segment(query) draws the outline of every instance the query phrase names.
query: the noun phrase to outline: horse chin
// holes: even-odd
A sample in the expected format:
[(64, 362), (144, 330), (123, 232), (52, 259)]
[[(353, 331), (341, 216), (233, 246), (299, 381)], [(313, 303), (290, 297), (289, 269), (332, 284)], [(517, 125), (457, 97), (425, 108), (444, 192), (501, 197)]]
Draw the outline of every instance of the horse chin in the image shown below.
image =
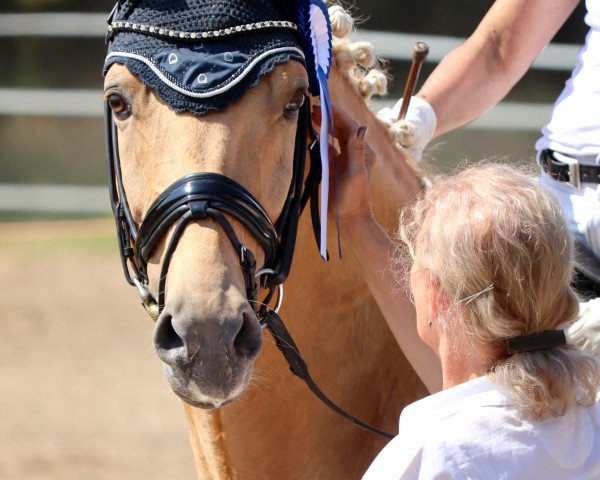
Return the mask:
[(208, 386), (206, 382), (200, 382), (196, 380), (184, 369), (164, 365), (166, 375), (172, 389), (176, 395), (188, 404), (194, 407), (205, 409), (219, 408), (230, 403), (242, 394), (245, 390), (250, 380), (252, 372), (252, 367), (250, 366), (245, 373), (241, 374), (240, 380), (236, 382), (227, 382), (231, 385), (227, 388), (220, 386), (217, 388)]
[(203, 409), (208, 410), (220, 408), (232, 402), (235, 399), (231, 399), (221, 402), (216, 400), (216, 399), (211, 402), (213, 403), (206, 403), (200, 402), (193, 400), (188, 397), (183, 395), (179, 392), (175, 391), (179, 398), (189, 405), (194, 407)]

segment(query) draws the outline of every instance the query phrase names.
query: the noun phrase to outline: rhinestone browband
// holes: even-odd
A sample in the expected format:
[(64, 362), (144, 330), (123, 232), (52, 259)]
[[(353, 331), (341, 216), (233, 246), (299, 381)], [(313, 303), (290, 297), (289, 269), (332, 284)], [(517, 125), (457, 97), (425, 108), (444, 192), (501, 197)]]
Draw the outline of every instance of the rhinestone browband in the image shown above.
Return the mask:
[(108, 28), (108, 36), (113, 36), (116, 32), (121, 31), (141, 32), (154, 36), (170, 38), (176, 38), (184, 40), (190, 40), (216, 38), (232, 35), (244, 32), (254, 31), (268, 29), (281, 29), (297, 31), (299, 26), (291, 22), (287, 21), (267, 21), (248, 24), (211, 31), (197, 32), (188, 32), (166, 29), (168, 28), (147, 25), (125, 21), (117, 21), (111, 23)]

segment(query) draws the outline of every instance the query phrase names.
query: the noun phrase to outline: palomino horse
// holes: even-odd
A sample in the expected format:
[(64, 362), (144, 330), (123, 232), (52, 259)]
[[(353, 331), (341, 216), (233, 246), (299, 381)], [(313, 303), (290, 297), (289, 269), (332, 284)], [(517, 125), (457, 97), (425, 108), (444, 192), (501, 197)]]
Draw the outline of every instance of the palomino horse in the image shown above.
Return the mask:
[[(202, 215), (186, 225), (173, 249), (169, 241), (177, 227), (165, 228), (147, 255), (147, 278), (152, 297), (165, 296), (155, 329), (154, 344), (174, 391), (183, 398), (199, 479), (338, 479), (359, 477), (386, 441), (357, 427), (328, 410), (290, 370), (269, 336), (264, 337), (253, 307), (247, 299), (247, 284), (239, 265), (243, 261), (221, 223)], [(139, 227), (156, 197), (179, 178), (197, 172), (215, 172), (239, 183), (258, 200), (270, 218), (276, 220), (283, 209), (291, 180), (297, 115), (308, 85), (306, 67), (293, 59), (277, 66), (238, 100), (223, 110), (200, 116), (176, 112), (118, 61), (108, 68), (104, 92), (116, 124), (122, 181), (121, 198), (126, 193), (132, 223)], [(340, 259), (332, 254), (329, 263), (322, 260), (315, 245), (309, 212), (300, 218), (293, 265), (285, 285), (286, 294), (280, 314), (297, 343), (315, 379), (332, 399), (357, 417), (387, 431), (396, 431), (400, 408), (427, 393), (395, 343), (350, 253)], [(421, 188), (419, 178), (403, 153), (396, 147), (385, 125), (373, 115), (364, 99), (370, 96), (377, 71), (367, 73), (373, 57), (366, 45), (351, 44), (347, 38), (349, 16), (338, 7), (333, 7), (334, 49), (338, 58), (328, 81), (332, 99), (368, 128), (368, 140), (380, 158), (372, 171), (374, 212), (383, 226), (394, 231), (400, 207), (412, 201)], [(263, 247), (246, 225), (228, 211), (224, 216), (239, 241), (256, 256), (256, 264), (264, 265)], [(329, 244), (336, 245), (335, 222), (331, 222)], [(168, 251), (168, 275), (161, 269)]]

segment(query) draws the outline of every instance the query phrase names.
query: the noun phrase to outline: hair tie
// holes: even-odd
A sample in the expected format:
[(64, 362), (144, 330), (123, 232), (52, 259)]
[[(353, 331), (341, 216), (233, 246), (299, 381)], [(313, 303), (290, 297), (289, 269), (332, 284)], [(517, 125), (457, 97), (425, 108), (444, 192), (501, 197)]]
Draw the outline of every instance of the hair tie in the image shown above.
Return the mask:
[(508, 353), (511, 355), (517, 353), (535, 351), (549, 349), (563, 346), (567, 343), (565, 334), (563, 330), (548, 330), (514, 337), (507, 339)]

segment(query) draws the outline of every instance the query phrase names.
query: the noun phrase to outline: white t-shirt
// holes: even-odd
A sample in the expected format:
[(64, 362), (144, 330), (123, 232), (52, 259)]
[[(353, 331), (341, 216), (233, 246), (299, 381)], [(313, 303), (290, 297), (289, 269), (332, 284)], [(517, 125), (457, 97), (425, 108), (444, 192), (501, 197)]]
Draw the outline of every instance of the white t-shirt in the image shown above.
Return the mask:
[(578, 63), (564, 89), (554, 104), (549, 124), (542, 129), (543, 136), (536, 142), (536, 150), (551, 149), (569, 155), (596, 157), (600, 152), (600, 4), (600, 0), (586, 0), (587, 13), (584, 21), (590, 27), (585, 44), (578, 54), (577, 59)]
[[(600, 0), (586, 0), (587, 13), (585, 19), (586, 24), (590, 27), (585, 44), (578, 54), (578, 63), (564, 89), (554, 104), (550, 122), (542, 130), (542, 136), (535, 145), (537, 151), (549, 149), (577, 158), (583, 164), (600, 164)], [(592, 183), (583, 184), (579, 190), (566, 183), (556, 181), (542, 173), (541, 181), (557, 198), (570, 225), (570, 230), (585, 244), (600, 258), (600, 184)]]
[(600, 480), (600, 404), (589, 408), (573, 408), (563, 416), (540, 422), (534, 422), (521, 418), (511, 406), (510, 398), (504, 394), (486, 377), (481, 377), (430, 396), (406, 407), (401, 414), (399, 434), (383, 449), (364, 475), (363, 480), (415, 479), (426, 480), (456, 479), (493, 480), (507, 479), (516, 480)]

